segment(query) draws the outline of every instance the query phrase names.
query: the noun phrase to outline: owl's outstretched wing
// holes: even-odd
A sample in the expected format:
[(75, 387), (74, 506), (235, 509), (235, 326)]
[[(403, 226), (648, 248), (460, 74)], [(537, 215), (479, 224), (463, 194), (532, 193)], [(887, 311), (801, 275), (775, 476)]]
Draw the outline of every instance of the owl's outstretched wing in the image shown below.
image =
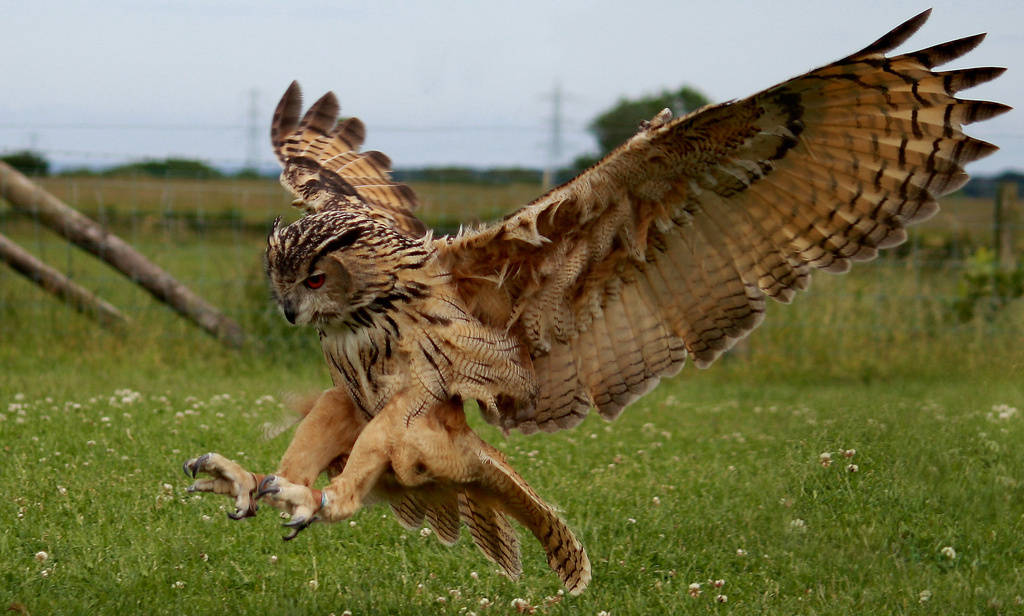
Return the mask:
[(314, 103), (300, 120), (302, 103), (301, 92), (297, 82), (292, 82), (276, 108), (271, 128), (271, 140), (277, 157), (284, 167), (280, 180), (302, 203), (307, 210), (314, 212), (330, 208), (354, 209), (386, 222), (400, 232), (413, 237), (422, 236), (428, 229), (412, 212), (418, 203), (410, 187), (390, 179), (391, 160), (379, 151), (358, 152), (365, 138), (365, 127), (357, 117), (338, 122), (339, 103), (331, 91)]
[(660, 377), (678, 372), (688, 354), (702, 368), (762, 322), (766, 296), (786, 303), (808, 284), (812, 268), (839, 272), (905, 240), (905, 227), (937, 212), (936, 197), (954, 190), (967, 180), (962, 166), (997, 149), (993, 145), (965, 136), (960, 127), (1010, 109), (999, 103), (955, 99), (955, 92), (1000, 76), (1002, 68), (980, 68), (935, 72), (931, 68), (967, 53), (984, 38), (980, 34), (891, 58), (884, 55), (912, 35), (929, 16), (925, 11), (857, 53), (741, 100), (712, 106), (675, 120), (660, 115), (598, 164), (495, 225), (436, 241), (474, 315), (519, 337), (532, 356), (540, 391), (536, 404), (501, 416), (506, 428), (555, 430), (577, 424), (592, 406), (609, 419), (656, 384)]

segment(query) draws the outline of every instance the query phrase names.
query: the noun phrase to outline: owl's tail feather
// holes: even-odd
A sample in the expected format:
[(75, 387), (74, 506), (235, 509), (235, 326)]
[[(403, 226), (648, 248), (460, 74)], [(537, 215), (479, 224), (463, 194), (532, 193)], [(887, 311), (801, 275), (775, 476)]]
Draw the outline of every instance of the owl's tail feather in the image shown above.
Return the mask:
[(487, 504), (511, 516), (531, 531), (541, 544), (546, 553), (549, 566), (559, 577), (571, 595), (579, 595), (591, 581), (591, 565), (585, 550), (571, 531), (560, 518), (554, 508), (542, 500), (512, 467), (506, 463), (502, 454), (481, 440), (479, 454), (483, 469), (478, 491), (470, 491), (471, 495), (483, 496)]
[(393, 514), (402, 526), (410, 530), (419, 529), (425, 520), (442, 543), (452, 546), (458, 539), (460, 528), (459, 514), (460, 510), (458, 496), (455, 491), (435, 489), (429, 492), (409, 489), (391, 497), (390, 502)]
[(467, 489), (459, 494), (459, 511), (463, 521), (469, 529), (475, 543), (486, 556), (500, 567), (510, 579), (517, 580), (522, 571), (519, 542), (517, 534), (503, 514), (490, 505), (486, 494), (474, 489)]

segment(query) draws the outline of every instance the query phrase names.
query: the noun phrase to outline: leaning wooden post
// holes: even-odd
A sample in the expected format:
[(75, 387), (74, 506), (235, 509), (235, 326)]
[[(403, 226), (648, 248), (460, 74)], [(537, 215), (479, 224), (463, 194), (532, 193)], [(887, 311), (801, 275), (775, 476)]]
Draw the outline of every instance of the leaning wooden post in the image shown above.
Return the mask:
[(0, 194), (15, 207), (34, 216), (70, 241), (99, 257), (140, 285), (157, 298), (210, 333), (234, 347), (242, 346), (246, 336), (239, 325), (224, 315), (166, 272), (133, 249), (130, 245), (94, 221), (68, 206), (5, 163), (0, 162)]
[(113, 325), (127, 322), (126, 317), (113, 306), (72, 281), (58, 271), (45, 264), (5, 236), (0, 233), (0, 260), (5, 262), (13, 269), (31, 280), (45, 290), (55, 295), (78, 311), (95, 318), (104, 325)]

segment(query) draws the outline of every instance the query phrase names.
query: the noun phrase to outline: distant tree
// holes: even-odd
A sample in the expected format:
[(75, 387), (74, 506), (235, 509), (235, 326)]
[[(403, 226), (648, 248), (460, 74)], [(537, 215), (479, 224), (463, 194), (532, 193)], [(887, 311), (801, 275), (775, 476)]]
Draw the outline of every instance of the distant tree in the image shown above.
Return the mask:
[(402, 182), (428, 182), (502, 185), (516, 183), (540, 183), (541, 171), (534, 169), (515, 167), (501, 167), (482, 169), (459, 166), (433, 167), (397, 169), (392, 173), (395, 179)]
[(597, 116), (587, 127), (598, 141), (600, 152), (596, 154), (584, 154), (575, 159), (570, 168), (560, 173), (560, 177), (577, 173), (592, 165), (609, 152), (620, 145), (636, 133), (641, 122), (652, 118), (663, 109), (668, 108), (677, 117), (695, 110), (709, 103), (707, 97), (697, 90), (689, 86), (684, 86), (675, 91), (664, 90), (659, 94), (632, 99), (622, 98), (611, 108)]
[(24, 150), (1, 156), (0, 160), (8, 164), (27, 176), (45, 176), (49, 174), (49, 162), (40, 154), (28, 150)]
[(198, 160), (174, 158), (168, 158), (163, 160), (149, 160), (117, 166), (107, 170), (103, 174), (108, 176), (127, 175), (143, 175), (162, 178), (209, 179), (223, 177), (222, 173), (216, 169)]
[(684, 86), (673, 92), (665, 90), (659, 94), (635, 99), (621, 98), (616, 105), (595, 118), (587, 128), (598, 141), (603, 156), (635, 134), (641, 121), (649, 120), (663, 109), (668, 108), (678, 117), (708, 104), (708, 99), (700, 92), (690, 86)]
[(233, 176), (238, 179), (261, 179), (271, 176), (261, 173), (258, 169), (250, 167), (245, 167), (236, 172)]
[(988, 198), (995, 198), (1001, 184), (1008, 183), (1013, 183), (1017, 184), (1019, 194), (1024, 194), (1024, 173), (1008, 170), (997, 175), (985, 176), (972, 176), (970, 180), (962, 189), (962, 194), (969, 197)]

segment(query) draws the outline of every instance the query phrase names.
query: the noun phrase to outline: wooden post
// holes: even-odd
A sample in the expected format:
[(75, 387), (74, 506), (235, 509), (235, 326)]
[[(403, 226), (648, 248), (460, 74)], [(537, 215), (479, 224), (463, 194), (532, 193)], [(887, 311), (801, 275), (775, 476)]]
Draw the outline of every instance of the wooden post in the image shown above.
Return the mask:
[(104, 260), (157, 298), (213, 335), (234, 347), (241, 347), (245, 340), (245, 335), (240, 326), (138, 252), (127, 243), (32, 182), (18, 171), (0, 161), (0, 194), (16, 208), (32, 215), (70, 241)]
[(1017, 184), (1013, 182), (1005, 182), (998, 185), (994, 213), (994, 244), (998, 265), (1005, 270), (1013, 270), (1016, 266), (1016, 239), (1018, 225), (1022, 222), (1017, 207)]
[(26, 251), (8, 238), (0, 234), (0, 258), (16, 271), (28, 278), (45, 290), (55, 295), (78, 311), (95, 318), (102, 324), (108, 326), (126, 322), (127, 318), (113, 306), (72, 281), (58, 271), (50, 267)]

